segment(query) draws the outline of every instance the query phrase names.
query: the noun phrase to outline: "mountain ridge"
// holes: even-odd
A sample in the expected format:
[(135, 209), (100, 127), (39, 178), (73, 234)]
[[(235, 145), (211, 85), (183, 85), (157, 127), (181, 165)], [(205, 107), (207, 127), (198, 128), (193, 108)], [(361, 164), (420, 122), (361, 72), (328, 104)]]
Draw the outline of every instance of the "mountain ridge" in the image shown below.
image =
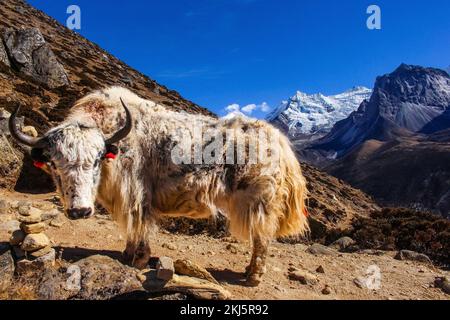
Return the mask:
[(307, 94), (299, 91), (287, 101), (283, 101), (280, 106), (267, 116), (266, 120), (278, 126), (292, 138), (296, 140), (303, 139), (308, 140), (312, 137), (316, 139), (328, 133), (336, 122), (344, 119), (359, 106), (361, 102), (370, 97), (371, 90), (362, 86), (358, 86), (335, 95), (326, 96), (320, 93), (312, 94)]

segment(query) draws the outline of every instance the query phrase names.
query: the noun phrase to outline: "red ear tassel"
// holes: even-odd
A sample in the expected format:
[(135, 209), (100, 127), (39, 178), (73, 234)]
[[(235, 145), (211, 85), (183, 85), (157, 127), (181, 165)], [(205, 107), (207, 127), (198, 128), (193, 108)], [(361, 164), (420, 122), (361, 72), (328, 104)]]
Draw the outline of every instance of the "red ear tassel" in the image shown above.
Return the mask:
[(36, 168), (42, 169), (45, 165), (45, 164), (44, 162), (34, 161), (34, 163), (33, 163)]
[(309, 215), (309, 213), (306, 207), (304, 207), (303, 212), (303, 213), (307, 218)]
[(117, 155), (113, 153), (107, 153), (105, 156), (106, 159), (114, 159), (112, 160), (116, 159)]

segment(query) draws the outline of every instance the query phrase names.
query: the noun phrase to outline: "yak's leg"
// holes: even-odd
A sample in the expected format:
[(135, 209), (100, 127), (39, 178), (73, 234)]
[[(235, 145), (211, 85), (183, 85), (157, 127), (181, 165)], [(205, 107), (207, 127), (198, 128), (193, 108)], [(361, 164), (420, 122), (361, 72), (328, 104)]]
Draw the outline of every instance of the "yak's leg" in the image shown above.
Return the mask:
[(129, 265), (132, 265), (137, 246), (136, 242), (132, 239), (127, 239), (126, 247), (122, 254), (124, 262), (125, 263)]
[(262, 277), (266, 272), (266, 259), (270, 240), (260, 236), (261, 235), (255, 235), (253, 238), (253, 253), (252, 258), (250, 264), (246, 269), (247, 283), (250, 286), (257, 286), (260, 284)]
[(137, 245), (134, 253), (134, 257), (132, 263), (133, 266), (139, 269), (144, 269), (148, 264), (149, 260), (151, 256), (151, 250), (150, 241), (152, 236), (155, 232), (157, 228), (155, 220), (149, 209), (144, 209), (144, 211), (137, 238)]

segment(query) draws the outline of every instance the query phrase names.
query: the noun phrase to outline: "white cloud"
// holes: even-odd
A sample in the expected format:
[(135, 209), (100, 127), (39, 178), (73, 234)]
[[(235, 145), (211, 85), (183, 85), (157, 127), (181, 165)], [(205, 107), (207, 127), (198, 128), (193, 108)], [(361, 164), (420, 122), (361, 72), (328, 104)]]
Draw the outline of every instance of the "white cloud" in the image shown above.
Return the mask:
[(257, 109), (257, 105), (255, 104), (250, 104), (245, 106), (240, 110), (245, 113), (250, 115), (253, 111)]
[(237, 116), (250, 116), (255, 113), (259, 113), (255, 116), (260, 118), (264, 116), (271, 110), (271, 107), (265, 102), (264, 102), (260, 104), (249, 104), (242, 107), (239, 104), (235, 103), (228, 105), (225, 109), (226, 114), (227, 112), (226, 118), (231, 118)]
[(271, 108), (268, 103), (264, 102), (260, 105), (260, 107), (261, 111), (265, 113), (269, 112), (270, 110), (271, 112)]
[(232, 104), (226, 107), (225, 110), (228, 112), (235, 112), (240, 110), (240, 108), (239, 104), (233, 103), (235, 104)]

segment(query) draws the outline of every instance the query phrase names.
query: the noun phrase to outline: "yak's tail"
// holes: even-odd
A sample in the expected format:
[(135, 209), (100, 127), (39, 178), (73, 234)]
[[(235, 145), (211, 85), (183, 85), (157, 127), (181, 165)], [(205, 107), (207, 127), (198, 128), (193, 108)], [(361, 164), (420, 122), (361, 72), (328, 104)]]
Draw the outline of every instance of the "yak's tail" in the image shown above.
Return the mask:
[(305, 202), (307, 198), (307, 190), (306, 181), (302, 173), (300, 165), (291, 146), (291, 145), (287, 138), (283, 136), (280, 138), (281, 150), (280, 164), (282, 173), (282, 179), (279, 194), (283, 197), (284, 209), (283, 207), (284, 214), (279, 221), (279, 225), (276, 236), (283, 237), (297, 235), (304, 235), (309, 232), (308, 219), (308, 214)]

